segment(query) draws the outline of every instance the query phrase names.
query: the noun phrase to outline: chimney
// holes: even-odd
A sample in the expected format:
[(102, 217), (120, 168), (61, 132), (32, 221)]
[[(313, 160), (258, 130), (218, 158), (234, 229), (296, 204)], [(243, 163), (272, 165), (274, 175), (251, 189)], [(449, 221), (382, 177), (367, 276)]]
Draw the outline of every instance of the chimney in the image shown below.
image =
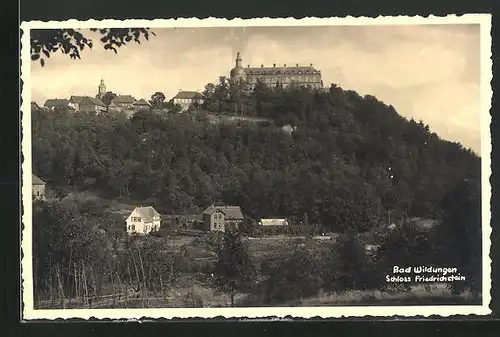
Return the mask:
[(284, 64), (284, 67), (286, 67), (286, 64)]
[(277, 66), (275, 65), (277, 64), (273, 63), (273, 67)]
[(314, 66), (312, 65), (314, 64), (310, 63), (310, 67)]
[(248, 64), (247, 67), (248, 68), (251, 66)]
[(263, 68), (263, 64), (261, 64), (261, 68)]
[(296, 64), (296, 68), (297, 67), (300, 65)]

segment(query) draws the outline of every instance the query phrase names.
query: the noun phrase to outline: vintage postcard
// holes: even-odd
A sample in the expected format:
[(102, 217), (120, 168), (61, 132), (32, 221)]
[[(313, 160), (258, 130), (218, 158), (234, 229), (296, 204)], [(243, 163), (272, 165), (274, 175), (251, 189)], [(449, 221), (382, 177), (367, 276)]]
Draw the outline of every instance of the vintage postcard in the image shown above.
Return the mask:
[(22, 285), (23, 319), (240, 318), (406, 316), (484, 315), (490, 313), (490, 138), (491, 62), (490, 15), (463, 16), (295, 19), (194, 19), (101, 21), (25, 22), (21, 25), (22, 115)]

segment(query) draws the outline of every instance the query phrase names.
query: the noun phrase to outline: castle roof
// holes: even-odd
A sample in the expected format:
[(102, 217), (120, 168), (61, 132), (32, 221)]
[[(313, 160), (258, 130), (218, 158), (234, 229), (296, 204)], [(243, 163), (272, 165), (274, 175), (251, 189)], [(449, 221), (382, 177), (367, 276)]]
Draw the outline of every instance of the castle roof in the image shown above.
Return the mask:
[(312, 65), (308, 66), (298, 66), (293, 67), (289, 67), (285, 66), (279, 67), (275, 66), (271, 67), (248, 67), (244, 69), (247, 75), (304, 75), (321, 74), (321, 71), (316, 70)]

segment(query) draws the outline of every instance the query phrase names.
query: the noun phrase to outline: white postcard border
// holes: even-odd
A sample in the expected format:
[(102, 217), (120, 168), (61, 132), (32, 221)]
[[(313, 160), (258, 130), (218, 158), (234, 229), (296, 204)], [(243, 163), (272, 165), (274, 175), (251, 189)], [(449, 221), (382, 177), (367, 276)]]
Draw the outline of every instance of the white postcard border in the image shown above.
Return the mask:
[[(489, 181), (491, 173), (491, 153), (490, 114), (492, 93), (490, 84), (492, 77), (491, 48), (491, 16), (487, 14), (469, 14), (461, 16), (451, 15), (443, 17), (430, 16), (426, 18), (417, 16), (380, 17), (374, 18), (365, 17), (282, 19), (259, 18), (255, 19), (209, 19), (187, 18), (158, 20), (94, 20), (82, 21), (74, 20), (45, 22), (41, 21), (22, 22), (21, 27), (21, 83), (20, 88), (22, 95), (22, 177), (21, 196), (22, 222), (24, 227), (21, 231), (22, 276), (21, 285), (23, 302), (21, 316), (23, 320), (48, 319), (70, 319), (74, 318), (89, 319), (106, 319), (175, 318), (255, 318), (278, 317), (311, 318), (315, 317), (328, 318), (373, 316), (377, 317), (400, 316), (420, 316), (483, 315), (491, 313), (489, 306), (491, 298), (491, 263), (490, 252), (491, 218), (490, 209), (491, 187)], [(56, 309), (48, 310), (34, 309), (32, 274), (32, 205), (31, 194), (32, 174), (31, 121), (30, 107), (31, 97), (31, 82), (30, 29), (69, 28), (118, 28), (229, 27), (254, 26), (315, 26), (400, 25), (418, 25), (422, 24), (481, 24), (481, 38), (480, 42), (481, 56), (481, 116), (482, 206), (483, 264), (482, 305), (467, 306), (353, 306), (319, 307), (256, 307), (234, 308), (175, 308), (121, 309)]]

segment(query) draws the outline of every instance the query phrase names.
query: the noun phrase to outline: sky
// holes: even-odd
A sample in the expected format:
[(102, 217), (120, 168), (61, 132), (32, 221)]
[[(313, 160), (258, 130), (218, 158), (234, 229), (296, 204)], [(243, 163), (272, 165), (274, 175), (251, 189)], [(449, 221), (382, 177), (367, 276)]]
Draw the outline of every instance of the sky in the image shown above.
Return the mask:
[(140, 44), (132, 43), (120, 48), (117, 54), (104, 49), (95, 33), (82, 31), (94, 41), (94, 48), (81, 51), (81, 60), (74, 60), (63, 54), (52, 54), (43, 68), (38, 62), (32, 62), (32, 100), (42, 105), (48, 98), (68, 98), (72, 95), (95, 95), (101, 79), (106, 83), (107, 90), (149, 100), (154, 92), (161, 91), (169, 99), (180, 90), (202, 90), (208, 82), (217, 83), (219, 76), (228, 76), (237, 52), (241, 53), (244, 66), (277, 65), (312, 65), (321, 72), (324, 84), (328, 86), (333, 82), (344, 89), (355, 90), (361, 95), (372, 95), (395, 108), (402, 116), (423, 121), (442, 138), (460, 143), (480, 154), (480, 28), (478, 24), (444, 24), (439, 25), (276, 27), (155, 28), (155, 35)]

